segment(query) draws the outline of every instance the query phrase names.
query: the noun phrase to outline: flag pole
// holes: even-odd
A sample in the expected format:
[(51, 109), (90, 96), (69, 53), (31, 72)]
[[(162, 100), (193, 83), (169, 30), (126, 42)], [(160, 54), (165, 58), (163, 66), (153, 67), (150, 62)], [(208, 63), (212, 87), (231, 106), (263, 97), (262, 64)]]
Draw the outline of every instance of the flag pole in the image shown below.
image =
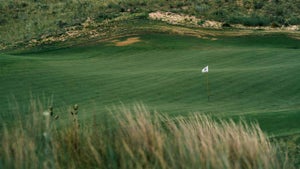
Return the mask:
[(207, 71), (206, 75), (207, 73), (206, 78), (207, 84), (206, 82), (207, 86), (207, 92), (208, 102), (210, 98), (209, 84), (208, 72)]
[(209, 86), (209, 82), (208, 75), (209, 69), (208, 65), (202, 69), (202, 73), (206, 73), (207, 74), (206, 77), (206, 87), (207, 93), (206, 91), (208, 100), (209, 102), (210, 95)]

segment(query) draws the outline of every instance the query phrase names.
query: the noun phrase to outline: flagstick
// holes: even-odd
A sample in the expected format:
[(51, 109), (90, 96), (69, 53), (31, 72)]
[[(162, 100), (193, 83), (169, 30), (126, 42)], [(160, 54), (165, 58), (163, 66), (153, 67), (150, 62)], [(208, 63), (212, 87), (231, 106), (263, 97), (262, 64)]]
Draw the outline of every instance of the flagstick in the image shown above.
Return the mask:
[(209, 102), (210, 93), (209, 88), (209, 84), (208, 75), (209, 69), (208, 65), (202, 69), (202, 73), (206, 73), (207, 74), (206, 79), (206, 83), (207, 87), (205, 88), (207, 88), (207, 92), (205, 93), (207, 93), (208, 101)]
[(209, 85), (208, 72), (205, 74), (207, 74), (206, 78), (207, 77), (206, 79), (207, 83), (207, 94), (208, 100), (209, 102), (210, 93), (209, 89)]

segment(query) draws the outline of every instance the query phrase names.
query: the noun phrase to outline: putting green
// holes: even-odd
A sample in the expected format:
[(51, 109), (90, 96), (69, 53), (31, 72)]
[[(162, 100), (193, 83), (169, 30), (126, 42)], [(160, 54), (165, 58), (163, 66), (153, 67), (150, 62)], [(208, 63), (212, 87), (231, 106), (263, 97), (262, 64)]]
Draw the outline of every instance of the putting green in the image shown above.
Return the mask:
[[(0, 54), (0, 106), (3, 119), (18, 106), (21, 112), (27, 112), (30, 95), (39, 96), (44, 104), (47, 105), (47, 99), (53, 97), (53, 105), (58, 108), (78, 103), (82, 112), (81, 116), (88, 119), (95, 113), (99, 116), (113, 106), (122, 104), (129, 105), (140, 102), (146, 105), (149, 109), (176, 115), (187, 115), (191, 112), (206, 113), (224, 117), (236, 117), (241, 115), (250, 120), (257, 120), (264, 130), (270, 134), (281, 135), (300, 133), (300, 40), (294, 39), (282, 34), (273, 34), (257, 36), (219, 37), (213, 40), (184, 36), (161, 34), (150, 34), (123, 38), (110, 42), (104, 42), (50, 51), (44, 51), (36, 53), (12, 54)], [(210, 100), (207, 99), (206, 75), (209, 81)], [(209, 64), (209, 73), (204, 75), (200, 70)], [(134, 43), (124, 44), (128, 38), (135, 39)], [(116, 45), (117, 41), (123, 45)]]

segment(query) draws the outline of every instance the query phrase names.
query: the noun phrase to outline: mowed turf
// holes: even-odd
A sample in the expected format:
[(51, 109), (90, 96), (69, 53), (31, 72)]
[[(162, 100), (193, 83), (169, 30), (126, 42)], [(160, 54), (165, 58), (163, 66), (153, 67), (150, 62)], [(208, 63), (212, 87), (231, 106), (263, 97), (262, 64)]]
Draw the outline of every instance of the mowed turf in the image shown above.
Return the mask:
[[(286, 135), (300, 133), (300, 40), (294, 39), (283, 34), (274, 34), (255, 36), (225, 37), (217, 37), (217, 40), (201, 39), (193, 37), (161, 34), (138, 35), (141, 41), (127, 46), (115, 46), (113, 42), (104, 42), (51, 51), (45, 51), (36, 53), (12, 54), (0, 54), (0, 109), (4, 120), (15, 108), (17, 102), (20, 111), (26, 112), (31, 95), (47, 99), (53, 97), (53, 105), (58, 108), (68, 106), (76, 103), (80, 105), (81, 118), (86, 119), (92, 118), (95, 113), (101, 120), (103, 112), (107, 112), (111, 108), (120, 104), (131, 105), (138, 102), (146, 105), (149, 109), (174, 115), (188, 116), (192, 112), (206, 113), (218, 116), (235, 118), (241, 116), (248, 120), (259, 122), (263, 130), (272, 135)], [(209, 74), (201, 74), (201, 69), (209, 64)], [(208, 76), (210, 95), (209, 102), (207, 96), (207, 86), (206, 76)], [(123, 37), (120, 41), (128, 39)]]

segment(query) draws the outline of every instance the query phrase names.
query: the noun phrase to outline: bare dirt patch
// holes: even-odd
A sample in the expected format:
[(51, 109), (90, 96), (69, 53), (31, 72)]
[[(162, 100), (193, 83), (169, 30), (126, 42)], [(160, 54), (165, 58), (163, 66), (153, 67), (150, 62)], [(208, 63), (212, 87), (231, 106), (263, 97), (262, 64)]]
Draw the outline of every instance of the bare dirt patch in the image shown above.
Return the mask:
[(127, 46), (141, 41), (139, 37), (132, 37), (130, 38), (125, 39), (127, 40), (122, 41), (116, 40), (112, 41), (115, 45), (116, 46)]
[(149, 13), (149, 19), (156, 20), (160, 20), (166, 22), (170, 24), (177, 25), (192, 25), (205, 28), (210, 28), (221, 29), (222, 27), (222, 22), (212, 21), (208, 20), (204, 20), (200, 18), (196, 18), (195, 16), (186, 15), (182, 14), (178, 14), (170, 12), (164, 12), (159, 11), (155, 12)]

